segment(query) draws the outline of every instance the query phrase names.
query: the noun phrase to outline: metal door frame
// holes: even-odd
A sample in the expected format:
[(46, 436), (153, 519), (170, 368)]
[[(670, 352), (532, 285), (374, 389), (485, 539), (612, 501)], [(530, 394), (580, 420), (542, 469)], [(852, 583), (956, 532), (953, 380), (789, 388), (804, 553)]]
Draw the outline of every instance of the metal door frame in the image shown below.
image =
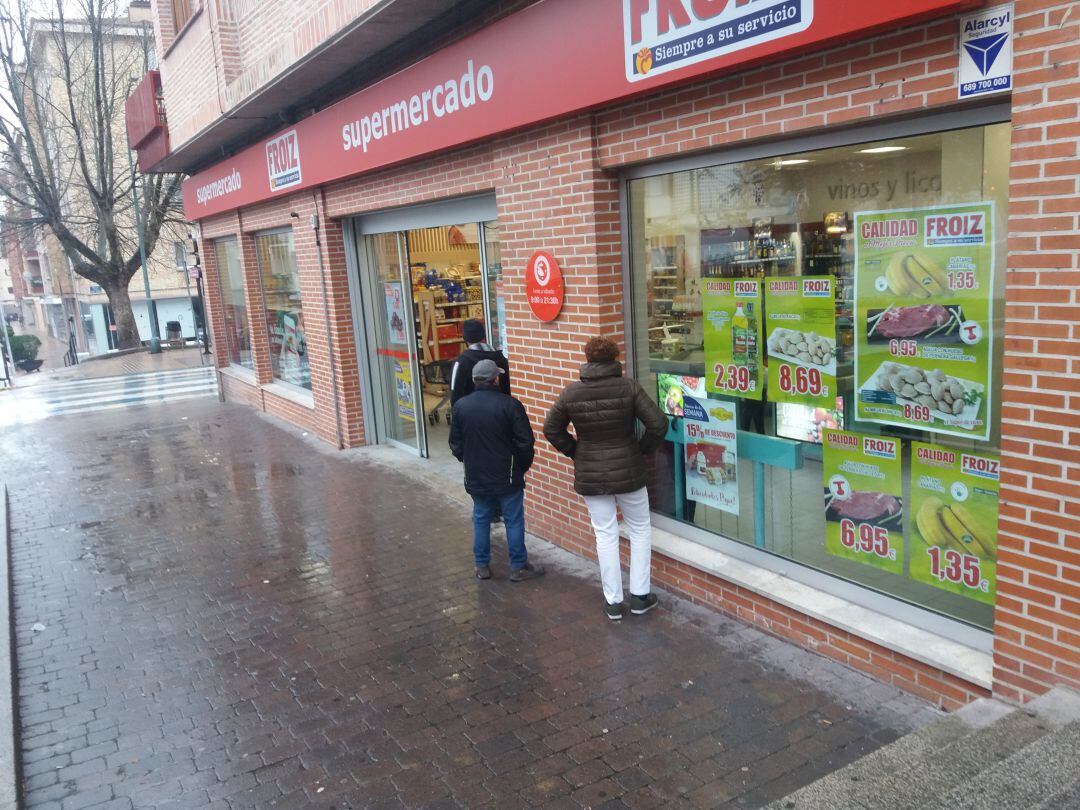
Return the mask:
[[(390, 402), (379, 364), (377, 350), (378, 342), (375, 324), (375, 300), (380, 291), (373, 288), (376, 265), (371, 243), (356, 225), (353, 219), (346, 222), (346, 244), (347, 264), (357, 271), (348, 273), (354, 303), (353, 308), (354, 332), (357, 336), (358, 368), (366, 371), (361, 380), (362, 404), (364, 414), (365, 434), (368, 444), (389, 444), (421, 457), (427, 457), (427, 438), (423, 413), (423, 394), (420, 382), (419, 354), (414, 326), (407, 330), (409, 355), (416, 360), (411, 363), (416, 411), (417, 439), (414, 445), (389, 436), (377, 404)], [(410, 311), (413, 305), (410, 280), (408, 276), (407, 251), (404, 231), (388, 231), (395, 235), (398, 250), (399, 272), (398, 280), (408, 292), (407, 300)]]

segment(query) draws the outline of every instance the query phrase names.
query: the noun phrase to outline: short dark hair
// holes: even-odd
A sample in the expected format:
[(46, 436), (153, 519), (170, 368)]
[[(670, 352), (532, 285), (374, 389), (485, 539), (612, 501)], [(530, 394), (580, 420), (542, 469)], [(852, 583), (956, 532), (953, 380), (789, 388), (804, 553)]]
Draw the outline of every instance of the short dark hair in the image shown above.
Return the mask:
[(483, 342), (486, 338), (486, 329), (483, 321), (476, 319), (468, 319), (462, 323), (462, 336), (464, 341), (469, 344)]
[(616, 360), (619, 355), (619, 346), (611, 337), (599, 336), (591, 339), (587, 342), (584, 348), (585, 355), (588, 362), (610, 362)]

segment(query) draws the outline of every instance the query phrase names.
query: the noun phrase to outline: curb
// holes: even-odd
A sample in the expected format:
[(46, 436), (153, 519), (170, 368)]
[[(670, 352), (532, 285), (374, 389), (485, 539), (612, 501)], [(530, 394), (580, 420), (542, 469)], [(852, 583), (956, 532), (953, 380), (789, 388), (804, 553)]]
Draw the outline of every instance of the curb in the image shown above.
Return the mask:
[(17, 754), (18, 705), (13, 625), (14, 607), (13, 587), (10, 568), (10, 542), (8, 520), (8, 507), (6, 486), (0, 482), (0, 807), (19, 808), (23, 807), (19, 787), (21, 782)]
[(92, 355), (79, 361), (79, 364), (124, 356), (148, 351), (148, 347), (136, 347), (133, 348), (104, 353), (105, 354)]

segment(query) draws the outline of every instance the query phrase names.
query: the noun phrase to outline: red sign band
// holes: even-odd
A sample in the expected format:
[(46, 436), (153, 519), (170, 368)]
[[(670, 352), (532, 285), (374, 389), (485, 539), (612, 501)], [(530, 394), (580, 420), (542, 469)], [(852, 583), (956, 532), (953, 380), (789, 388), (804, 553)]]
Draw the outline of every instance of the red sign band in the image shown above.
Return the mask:
[(303, 120), (295, 126), (191, 177), (184, 185), (184, 211), (191, 221), (244, 206), (281, 194), (317, 186), (511, 130), (656, 90), (727, 68), (743, 67), (788, 53), (806, 54), (809, 50), (915, 20), (982, 5), (981, 0), (891, 0), (887, 3), (862, 0), (667, 0), (542, 0)]

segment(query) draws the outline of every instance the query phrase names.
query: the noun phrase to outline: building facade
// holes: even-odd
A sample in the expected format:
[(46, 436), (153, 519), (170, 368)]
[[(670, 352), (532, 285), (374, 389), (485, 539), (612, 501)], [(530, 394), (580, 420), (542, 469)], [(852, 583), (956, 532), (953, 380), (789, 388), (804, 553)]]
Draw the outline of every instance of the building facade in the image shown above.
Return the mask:
[[(79, 354), (102, 354), (116, 348), (115, 320), (104, 288), (76, 274), (58, 239), (45, 224), (15, 225), (28, 212), (13, 198), (5, 201), (10, 225), (5, 228), (4, 254), (23, 282), (20, 289), (13, 289), (22, 323), (66, 342), (73, 332)], [(132, 307), (140, 338), (148, 341), (152, 334), (151, 319), (156, 317), (162, 337), (169, 322), (180, 322), (182, 336), (194, 339), (203, 319), (185, 263), (189, 245), (188, 225), (171, 222), (147, 258), (150, 298), (148, 304), (142, 274), (137, 272), (129, 285)], [(63, 66), (69, 61), (78, 67), (91, 36), (83, 20), (69, 19), (62, 26), (55, 20), (33, 19), (28, 27), (25, 72), (27, 107), (34, 110), (31, 99), (67, 100), (71, 93)], [(58, 113), (42, 103), (35, 127), (47, 133), (37, 137), (48, 149), (64, 191), (65, 217), (88, 243), (101, 241), (86, 185), (79, 182), (78, 158), (73, 126), (62, 124), (66, 111)], [(149, 0), (135, 0), (110, 31), (114, 75), (109, 78), (120, 86), (130, 79), (141, 79), (146, 57), (155, 58), (150, 26), (151, 12)], [(130, 209), (119, 213), (123, 238), (137, 245), (136, 224)], [(122, 117), (111, 120), (114, 143), (122, 144), (126, 133)], [(111, 167), (118, 180), (128, 174), (129, 163), (121, 151), (122, 163)], [(77, 106), (84, 100), (75, 92), (73, 102)]]
[[(528, 530), (585, 556), (594, 556), (592, 533), (569, 466), (538, 434), (548, 406), (577, 372), (585, 340), (604, 333), (622, 341), (626, 368), (671, 416), (667, 443), (650, 463), (657, 582), (695, 601), (731, 614), (951, 708), (987, 694), (1019, 702), (1059, 684), (1080, 686), (1080, 283), (1077, 168), (1080, 10), (1075, 2), (896, 2), (885, 5), (798, 1), (718, 2), (479, 2), (451, 20), (436, 3), (344, 4), (156, 4), (161, 82), (168, 119), (145, 137), (147, 169), (187, 171), (185, 214), (199, 223), (219, 377), (225, 397), (278, 415), (344, 448), (383, 442), (437, 461), (447, 455), (443, 375), (461, 347), (460, 323), (479, 316), (511, 360), (514, 392), (525, 403), (540, 440), (527, 494)], [(216, 71), (216, 94), (198, 90), (190, 77)]]

